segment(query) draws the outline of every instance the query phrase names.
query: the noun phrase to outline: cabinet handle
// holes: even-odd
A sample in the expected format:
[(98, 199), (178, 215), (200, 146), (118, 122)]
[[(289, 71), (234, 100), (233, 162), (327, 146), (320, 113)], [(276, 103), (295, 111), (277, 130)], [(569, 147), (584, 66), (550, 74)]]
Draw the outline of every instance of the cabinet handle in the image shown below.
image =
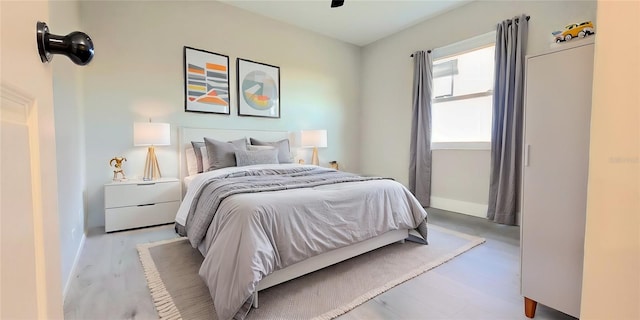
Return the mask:
[(525, 148), (525, 156), (524, 154), (525, 166), (528, 167), (529, 165), (530, 148), (530, 146), (528, 143)]
[(153, 206), (156, 204), (140, 204), (142, 205), (137, 205), (137, 207), (149, 206)]
[(137, 186), (151, 186), (157, 184), (155, 183), (139, 183), (141, 184), (137, 184)]

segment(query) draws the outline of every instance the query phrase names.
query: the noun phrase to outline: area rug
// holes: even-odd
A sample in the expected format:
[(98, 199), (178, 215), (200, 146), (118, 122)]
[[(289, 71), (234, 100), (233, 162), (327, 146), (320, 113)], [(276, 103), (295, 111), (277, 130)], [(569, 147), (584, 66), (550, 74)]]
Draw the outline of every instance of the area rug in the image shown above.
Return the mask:
[[(395, 243), (273, 287), (260, 292), (259, 297), (260, 308), (251, 310), (246, 319), (333, 319), (386, 291), (398, 285), (430, 270), (483, 243), (484, 239), (429, 224), (429, 246), (411, 242)], [(199, 277), (198, 270), (203, 258), (197, 250), (192, 248), (186, 238), (178, 238), (152, 243), (139, 245), (138, 250), (150, 291), (160, 319), (216, 319), (212, 301), (205, 283)]]

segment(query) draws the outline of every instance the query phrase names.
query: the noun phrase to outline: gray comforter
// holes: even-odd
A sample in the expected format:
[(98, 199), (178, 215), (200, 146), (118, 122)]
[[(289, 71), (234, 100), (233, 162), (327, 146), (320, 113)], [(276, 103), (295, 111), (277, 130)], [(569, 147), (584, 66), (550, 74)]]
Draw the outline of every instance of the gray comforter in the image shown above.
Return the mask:
[(231, 319), (250, 298), (262, 278), (275, 271), (321, 253), (369, 239), (389, 231), (399, 229), (417, 229), (426, 240), (426, 212), (408, 190), (395, 181), (377, 178), (367, 178), (333, 170), (309, 166), (286, 166), (251, 170), (245, 168), (222, 175), (213, 175), (200, 184), (197, 191), (191, 190), (182, 205), (189, 209), (186, 221), (186, 232), (193, 247), (199, 247), (205, 257), (199, 273), (209, 288), (219, 319)]

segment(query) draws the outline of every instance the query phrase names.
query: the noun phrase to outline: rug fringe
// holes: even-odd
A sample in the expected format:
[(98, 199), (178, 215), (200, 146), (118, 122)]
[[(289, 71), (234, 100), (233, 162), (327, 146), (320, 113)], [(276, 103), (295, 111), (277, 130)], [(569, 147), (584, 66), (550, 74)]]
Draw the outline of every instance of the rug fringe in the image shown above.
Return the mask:
[[(362, 304), (389, 290), (394, 287), (412, 279), (451, 260), (457, 256), (477, 246), (486, 242), (485, 238), (480, 238), (468, 235), (440, 227), (436, 227), (441, 231), (451, 233), (472, 241), (471, 243), (461, 247), (449, 254), (445, 256), (440, 260), (424, 265), (422, 268), (416, 269), (394, 280), (388, 282), (384, 285), (368, 292), (362, 295), (351, 302), (339, 308), (331, 310), (319, 316), (312, 318), (312, 320), (330, 320), (342, 315), (352, 310)], [(431, 228), (435, 226), (431, 225), (428, 227)]]
[(160, 245), (179, 241), (183, 241), (188, 238), (182, 237), (152, 243), (140, 244), (137, 246), (139, 257), (143, 267), (145, 276), (150, 293), (160, 320), (181, 320), (182, 317), (171, 296), (168, 292), (162, 280), (150, 253), (149, 248)]

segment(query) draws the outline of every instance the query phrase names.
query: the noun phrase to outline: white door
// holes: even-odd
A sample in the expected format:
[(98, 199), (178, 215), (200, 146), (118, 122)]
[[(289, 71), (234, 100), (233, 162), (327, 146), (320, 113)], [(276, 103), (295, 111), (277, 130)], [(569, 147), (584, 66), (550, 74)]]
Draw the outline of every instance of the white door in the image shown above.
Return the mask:
[(51, 66), (42, 64), (37, 53), (35, 25), (38, 20), (46, 21), (48, 17), (48, 1), (12, 2), (0, 1), (1, 36), (0, 55), (2, 67), (0, 81), (0, 262), (0, 319), (59, 319), (63, 318), (60, 267), (59, 230), (58, 225), (56, 160)]

